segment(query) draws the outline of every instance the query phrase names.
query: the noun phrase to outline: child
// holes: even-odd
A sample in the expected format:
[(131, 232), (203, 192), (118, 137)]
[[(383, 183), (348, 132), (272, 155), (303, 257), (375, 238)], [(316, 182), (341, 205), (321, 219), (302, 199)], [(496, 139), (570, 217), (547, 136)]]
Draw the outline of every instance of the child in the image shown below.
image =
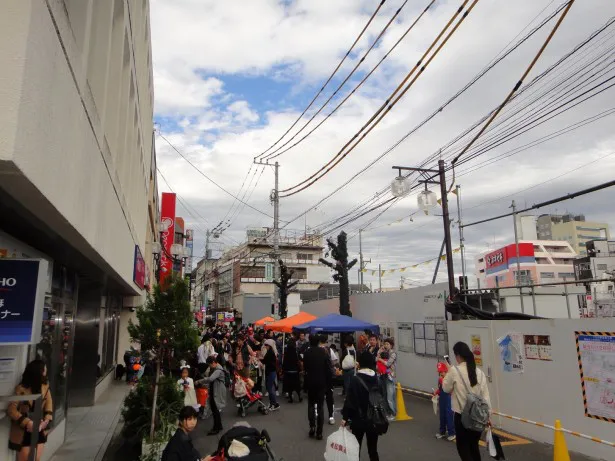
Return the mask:
[[(381, 375), (387, 375), (387, 368), (386, 364), (379, 361), (377, 361), (376, 365), (378, 374)], [(390, 356), (389, 352), (383, 349), (380, 349), (382, 350), (378, 353), (378, 357), (383, 360), (388, 361)]]
[[(439, 432), (435, 435), (438, 440), (446, 437), (448, 441), (455, 441), (456, 439), (454, 423), (454, 417), (451, 402), (451, 395), (443, 391), (442, 386), (442, 382), (448, 371), (448, 366), (442, 362), (437, 363), (437, 369), (439, 377), (438, 382), (438, 389), (434, 394), (439, 396), (439, 407), (440, 427)], [(448, 430), (448, 437), (447, 434), (447, 428)]]
[(189, 377), (190, 370), (190, 366), (182, 362), (181, 375), (181, 379), (176, 382), (180, 388), (184, 393), (184, 405), (193, 407), (194, 409), (198, 411), (200, 407), (197, 400), (194, 382), (192, 378)]

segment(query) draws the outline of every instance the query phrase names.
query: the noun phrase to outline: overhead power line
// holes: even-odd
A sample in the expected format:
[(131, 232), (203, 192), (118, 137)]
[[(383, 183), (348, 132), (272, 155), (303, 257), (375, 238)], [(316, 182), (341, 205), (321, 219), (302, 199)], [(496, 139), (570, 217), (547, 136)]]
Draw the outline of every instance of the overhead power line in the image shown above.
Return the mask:
[(286, 149), (283, 149), (308, 127), (313, 120), (317, 117), (340, 91), (354, 74), (367, 57), (371, 52), (409, 1), (407, 0), (396, 11), (373, 42), (348, 75), (331, 95), (321, 106), (295, 134), (283, 144), (263, 158), (265, 160), (270, 160), (278, 157), (297, 146), (313, 133), (321, 126), (365, 83), (388, 56), (401, 42), (427, 12), (436, 0), (431, 1), (393, 46), (343, 100), (319, 123), (303, 137)]
[(360, 40), (373, 21), (384, 4), (386, 0), (381, 0), (381, 1), (369, 19), (344, 56), (318, 92), (300, 115), (281, 137), (268, 148), (254, 158), (257, 159), (263, 156), (278, 144), (296, 125), (311, 107), (326, 87), (331, 81)]
[[(474, 0), (463, 14), (461, 14), (469, 0), (465, 0), (459, 8), (453, 15), (421, 58), (384, 103), (347, 143), (340, 150), (331, 160), (324, 165), (315, 173), (301, 182), (283, 191), (281, 197), (288, 197), (296, 194), (306, 189), (324, 177), (360, 144), (365, 138), (382, 120), (399, 101), (412, 86), (457, 30), (480, 0)], [(462, 16), (446, 35), (446, 33), (460, 14)], [(429, 55), (439, 41), (440, 43), (433, 53)], [(410, 79), (414, 74), (414, 78)]]
[(573, 193), (562, 196), (543, 202), (534, 205), (524, 209), (500, 215), (490, 218), (462, 225), (461, 227), (464, 228), (469, 227), (488, 222), (523, 213), (568, 200), (604, 189), (610, 187), (615, 186), (615, 180), (613, 180)]
[(240, 202), (249, 208), (269, 218), (273, 219), (273, 217), (267, 213), (254, 207), (248, 203), (242, 200), (237, 196), (227, 190), (207, 175), (201, 170), (173, 145), (165, 136), (158, 132), (158, 136), (159, 136), (179, 155), (193, 168), (202, 176), (211, 183), (228, 195), (236, 200)]
[(570, 10), (575, 1), (576, 0), (570, 0), (563, 12), (537, 53), (519, 80), (501, 104), (475, 136), (459, 154), (452, 160), (451, 164), (454, 166), (462, 155), (464, 155), (467, 151), (489, 126), (513, 96), (518, 89), (522, 86), (524, 80), (531, 71), (539, 59), (557, 31)]

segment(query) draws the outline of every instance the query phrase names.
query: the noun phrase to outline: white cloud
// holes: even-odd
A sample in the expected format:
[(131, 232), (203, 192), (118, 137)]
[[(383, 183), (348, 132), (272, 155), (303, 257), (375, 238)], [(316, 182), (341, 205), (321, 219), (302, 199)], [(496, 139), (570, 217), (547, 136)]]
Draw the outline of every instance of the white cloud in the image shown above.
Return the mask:
[[(176, 117), (182, 130), (168, 138), (207, 174), (235, 194), (239, 190), (254, 157), (278, 139), (303, 110), (281, 102), (266, 112), (252, 102), (250, 93), (232, 94), (222, 83), (225, 75), (259, 74), (296, 84), (292, 91), (308, 100), (314, 93), (314, 82), (321, 82), (334, 67), (376, 6), (372, 1), (301, 0), (290, 3), (271, 0), (232, 1), (198, 0), (152, 0), (152, 23), (157, 113)], [(458, 90), (516, 36), (548, 4), (551, 12), (558, 2), (523, 0), (512, 2), (481, 2), (414, 86), (386, 118), (339, 166), (312, 188), (281, 202), (282, 220), (294, 217), (349, 179)], [(511, 200), (531, 204), (609, 180), (615, 167), (615, 155), (527, 192), (516, 192), (571, 170), (615, 150), (611, 117), (456, 179), (461, 186), (466, 222), (507, 212)], [(307, 216), (307, 226), (314, 226), (342, 215), (371, 197), (393, 179), (392, 164), (416, 165), (498, 104), (516, 82), (549, 31), (544, 29), (450, 106), (350, 186)], [(279, 158), (281, 187), (289, 187), (309, 176), (337, 152), (382, 103), (388, 93), (412, 67), (460, 2), (440, 1), (359, 93), (304, 143)], [(362, 233), (365, 256), (386, 267), (411, 265), (436, 256), (443, 236), (440, 219), (422, 216), (390, 226), (385, 225), (417, 210), (412, 196), (389, 210), (376, 222), (385, 226)], [(162, 142), (158, 141), (159, 166), (171, 184), (209, 222), (197, 222), (197, 245), (202, 245), (204, 228), (215, 226), (228, 212), (234, 200), (206, 181)], [(531, 79), (615, 14), (615, 2), (604, 0), (595, 3), (577, 2), (530, 77)], [(612, 91), (484, 155), (481, 160), (494, 157), (612, 106)], [(512, 241), (511, 221), (504, 220), (467, 229), (468, 258), (490, 245)], [(590, 218), (615, 223), (607, 191), (562, 204), (559, 209), (583, 212)], [(230, 215), (238, 215), (226, 236), (241, 241), (247, 226), (271, 225), (271, 219), (236, 205)], [(245, 184), (260, 178), (249, 204), (270, 213), (269, 192), (274, 182), (270, 169), (248, 175)], [(416, 16), (420, 5), (412, 5), (391, 30), (365, 66), (376, 63)], [(372, 38), (401, 2), (389, 1), (368, 35)], [(423, 266), (404, 275), (423, 282), (431, 280), (433, 266)], [(344, 227), (351, 234), (368, 221), (374, 213)], [(399, 284), (399, 273), (385, 277), (385, 287)], [(306, 224), (302, 218), (290, 227), (301, 228)], [(350, 250), (357, 252), (359, 243), (353, 239)], [(362, 51), (369, 44), (367, 39), (359, 43)], [(377, 283), (377, 278), (367, 274), (366, 280)], [(356, 56), (343, 68), (347, 69), (356, 61)], [(459, 168), (474, 167), (478, 160)], [(486, 203), (509, 194), (514, 196)]]

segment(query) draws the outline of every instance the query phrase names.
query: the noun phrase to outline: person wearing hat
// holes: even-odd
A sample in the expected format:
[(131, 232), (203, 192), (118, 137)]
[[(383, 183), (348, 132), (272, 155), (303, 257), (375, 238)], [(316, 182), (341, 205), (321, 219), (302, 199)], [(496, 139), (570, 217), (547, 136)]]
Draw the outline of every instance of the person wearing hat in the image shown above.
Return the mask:
[(438, 389), (434, 394), (438, 396), (439, 414), (440, 424), (439, 431), (436, 435), (437, 440), (445, 438), (450, 441), (456, 441), (456, 436), (454, 422), (454, 414), (452, 409), (451, 394), (444, 392), (442, 385), (444, 378), (448, 372), (448, 367), (446, 363), (442, 362), (438, 362), (437, 367), (437, 371), (439, 376), (438, 383)]

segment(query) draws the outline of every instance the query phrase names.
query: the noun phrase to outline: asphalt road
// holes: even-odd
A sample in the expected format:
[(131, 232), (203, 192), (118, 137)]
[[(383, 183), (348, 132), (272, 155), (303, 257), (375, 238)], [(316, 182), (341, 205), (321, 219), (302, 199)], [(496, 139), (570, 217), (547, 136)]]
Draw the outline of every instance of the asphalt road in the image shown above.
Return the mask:
[[(325, 425), (325, 440), (319, 441), (308, 438), (307, 407), (306, 400), (302, 403), (289, 404), (281, 397), (282, 409), (269, 415), (261, 415), (253, 407), (245, 418), (237, 418), (234, 407), (227, 406), (223, 416), (224, 429), (229, 429), (236, 421), (245, 421), (257, 429), (267, 429), (272, 439), (271, 446), (277, 457), (289, 461), (323, 461), (326, 443), (326, 437), (339, 428), (339, 424), (333, 426)], [(415, 419), (410, 421), (392, 423), (388, 433), (380, 438), (379, 443), (380, 458), (384, 461), (389, 460), (451, 461), (458, 459), (454, 442), (434, 439), (439, 425), (437, 418), (433, 413), (431, 402), (426, 400), (406, 395), (407, 412)], [(553, 460), (552, 447), (538, 443), (504, 447), (506, 459), (511, 461), (522, 460), (542, 461)], [(211, 452), (217, 447), (218, 437), (209, 437), (205, 434), (212, 428), (212, 419), (200, 421), (193, 435), (195, 447), (204, 455)], [(571, 453), (571, 461), (590, 461), (589, 458)], [(336, 395), (336, 405), (342, 406), (342, 398)], [(362, 453), (361, 460), (368, 460), (366, 448)], [(491, 459), (485, 451), (483, 460)], [(336, 417), (339, 423), (339, 413)]]

